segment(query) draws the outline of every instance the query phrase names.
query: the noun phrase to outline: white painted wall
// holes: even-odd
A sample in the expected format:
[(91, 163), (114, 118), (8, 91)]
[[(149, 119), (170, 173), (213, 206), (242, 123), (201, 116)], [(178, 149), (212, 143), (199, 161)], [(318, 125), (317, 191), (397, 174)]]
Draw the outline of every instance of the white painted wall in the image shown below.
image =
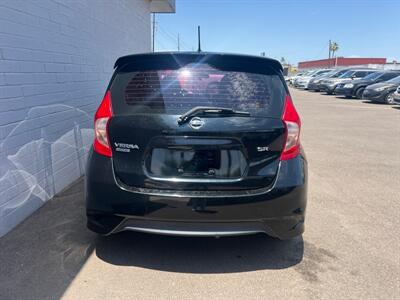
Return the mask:
[(102, 98), (113, 70), (113, 64), (119, 56), (139, 52), (149, 52), (151, 47), (150, 4), (149, 0), (120, 0), (116, 1), (96, 0), (0, 0), (0, 236), (5, 234), (49, 199), (83, 174), (87, 151), (91, 145), (93, 136), (92, 127), (94, 112)]

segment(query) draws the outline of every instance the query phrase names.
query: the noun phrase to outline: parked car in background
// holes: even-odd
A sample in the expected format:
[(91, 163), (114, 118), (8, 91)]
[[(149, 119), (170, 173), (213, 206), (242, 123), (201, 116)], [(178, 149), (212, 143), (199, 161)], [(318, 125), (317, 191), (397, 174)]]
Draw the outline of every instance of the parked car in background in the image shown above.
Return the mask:
[(320, 90), (326, 92), (327, 94), (331, 94), (335, 93), (335, 90), (337, 86), (341, 83), (353, 80), (361, 79), (370, 74), (373, 73), (377, 72), (378, 70), (363, 68), (364, 69), (357, 68), (355, 69), (351, 69), (346, 72), (340, 76), (336, 78), (331, 78), (324, 81), (325, 82), (320, 85)]
[(289, 77), (288, 80), (289, 84), (292, 85), (293, 85), (294, 81), (298, 78), (302, 76), (304, 76), (310, 73), (310, 71), (303, 71), (305, 72), (300, 72), (296, 74)]
[(395, 104), (395, 99), (399, 99), (398, 98), (400, 83), (400, 76), (399, 76), (387, 81), (370, 85), (364, 90), (362, 98), (369, 100), (373, 102), (377, 102), (389, 104)]
[(400, 104), (400, 84), (399, 86), (394, 93), (393, 98), (394, 96), (394, 101), (398, 104)]
[(336, 95), (343, 95), (347, 98), (355, 97), (361, 99), (364, 91), (367, 86), (373, 84), (390, 80), (400, 75), (400, 71), (382, 71), (380, 72), (372, 73), (361, 79), (349, 81), (347, 82), (341, 83), (336, 87), (335, 92)]
[(324, 80), (331, 78), (336, 78), (340, 76), (349, 70), (350, 69), (333, 69), (331, 71), (318, 76), (311, 79), (308, 84), (308, 90), (319, 91), (320, 91), (320, 84), (324, 82)]
[(315, 71), (303, 76), (298, 77), (294, 82), (294, 87), (299, 88), (308, 89), (308, 84), (312, 78), (314, 78), (320, 75), (327, 73), (331, 71), (331, 69), (318, 69), (320, 70), (315, 70)]

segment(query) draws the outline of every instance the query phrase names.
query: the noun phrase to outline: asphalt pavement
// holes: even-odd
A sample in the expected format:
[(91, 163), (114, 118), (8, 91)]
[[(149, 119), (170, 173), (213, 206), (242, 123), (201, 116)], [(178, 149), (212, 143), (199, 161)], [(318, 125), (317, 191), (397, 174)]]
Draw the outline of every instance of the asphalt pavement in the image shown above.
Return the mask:
[(0, 239), (0, 299), (243, 299), (400, 299), (400, 107), (368, 103), (360, 100), (351, 100), (304, 91), (291, 90), (295, 104), (302, 118), (302, 141), (309, 163), (309, 186), (306, 230), (303, 236), (287, 241), (281, 241), (261, 235), (220, 238), (192, 238), (160, 236), (129, 232), (101, 238), (88, 231), (85, 226), (82, 179), (51, 200), (10, 233)]

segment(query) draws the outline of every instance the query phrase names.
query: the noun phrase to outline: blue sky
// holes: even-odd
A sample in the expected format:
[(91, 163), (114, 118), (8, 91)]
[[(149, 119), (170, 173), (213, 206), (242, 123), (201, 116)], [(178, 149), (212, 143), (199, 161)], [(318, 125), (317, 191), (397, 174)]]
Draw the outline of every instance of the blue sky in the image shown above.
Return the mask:
[(284, 56), (291, 64), (304, 60), (319, 59), (328, 57), (328, 39), (335, 41), (339, 44), (338, 56), (353, 57), (385, 57), (391, 60), (396, 59), (400, 62), (400, 0), (357, 0), (321, 1), (255, 0), (176, 0), (177, 14), (157, 14), (156, 19), (156, 50), (177, 50), (176, 36), (179, 32), (181, 43), (181, 50), (188, 50), (197, 49), (197, 25), (201, 25), (202, 37), (202, 47), (204, 51), (215, 51), (254, 54), (258, 55), (262, 52), (266, 52), (267, 56), (279, 59)]

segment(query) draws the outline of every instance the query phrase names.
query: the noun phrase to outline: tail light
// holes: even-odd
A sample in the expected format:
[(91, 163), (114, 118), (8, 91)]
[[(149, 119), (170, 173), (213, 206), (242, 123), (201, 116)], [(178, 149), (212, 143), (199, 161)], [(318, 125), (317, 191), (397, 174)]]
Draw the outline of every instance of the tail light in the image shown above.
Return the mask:
[(285, 99), (284, 110), (283, 114), (282, 119), (285, 124), (286, 130), (286, 140), (285, 145), (283, 151), (281, 155), (281, 160), (286, 160), (291, 159), (297, 156), (300, 152), (300, 135), (301, 121), (299, 116), (293, 104), (291, 97), (288, 94)]
[(94, 144), (93, 146), (95, 151), (100, 154), (108, 157), (112, 157), (112, 154), (108, 137), (108, 123), (112, 116), (111, 100), (110, 91), (107, 91), (95, 115), (94, 125), (95, 135)]

